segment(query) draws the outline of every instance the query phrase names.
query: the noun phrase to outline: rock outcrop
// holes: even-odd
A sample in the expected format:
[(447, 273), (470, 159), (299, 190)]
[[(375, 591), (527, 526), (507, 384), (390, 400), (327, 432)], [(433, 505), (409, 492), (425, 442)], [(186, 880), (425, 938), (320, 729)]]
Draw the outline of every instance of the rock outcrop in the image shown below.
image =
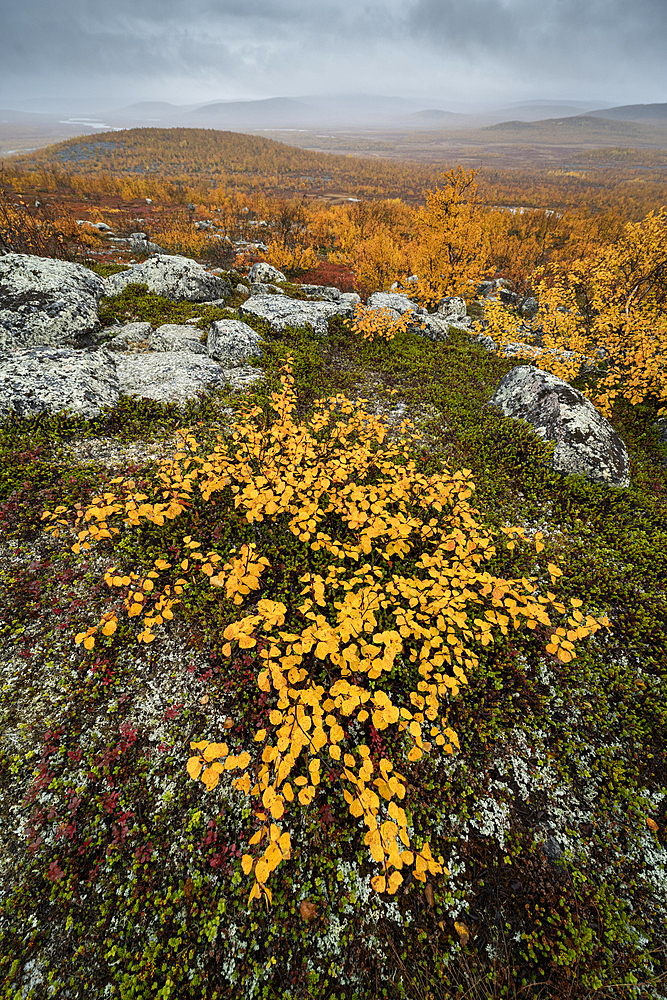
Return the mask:
[(0, 258), (0, 350), (27, 348), (36, 346), (65, 347), (83, 346), (99, 328), (98, 303), (105, 293), (104, 280), (82, 265), (59, 260), (28, 255), (9, 253)]
[(334, 286), (326, 286), (311, 284), (303, 284), (299, 286), (303, 292), (311, 298), (323, 301), (338, 302), (342, 302), (354, 305), (362, 301), (357, 293), (346, 293)]
[(234, 367), (245, 364), (251, 358), (261, 356), (261, 336), (251, 327), (242, 321), (230, 320), (214, 321), (210, 326), (206, 346), (209, 357), (229, 367)]
[(123, 354), (116, 356), (116, 369), (121, 391), (128, 395), (151, 399), (162, 402), (176, 402), (182, 405), (195, 398), (198, 392), (224, 386), (227, 380), (221, 367), (206, 355), (192, 353), (188, 351), (172, 351), (163, 353)]
[(292, 299), (285, 296), (272, 296), (254, 296), (246, 300), (239, 308), (240, 315), (253, 315), (266, 320), (275, 332), (282, 332), (288, 327), (303, 328), (310, 323), (317, 337), (326, 337), (328, 333), (328, 321), (335, 316), (351, 317), (355, 305), (348, 301), (328, 302), (311, 302)]
[(114, 356), (105, 350), (83, 351), (64, 348), (37, 347), (0, 353), (0, 419), (13, 415), (20, 417), (30, 417), (43, 412), (67, 411), (89, 419), (100, 415), (104, 407), (116, 405), (119, 397), (120, 385)]
[(149, 322), (134, 322), (117, 327), (109, 328), (106, 333), (112, 337), (105, 345), (107, 349), (115, 351), (122, 351), (148, 349), (149, 345), (148, 341), (153, 329)]
[(422, 307), (407, 296), (403, 294), (391, 292), (377, 292), (368, 297), (367, 306), (373, 309), (383, 309), (387, 308), (392, 310), (400, 316), (411, 311), (416, 315), (423, 316), (427, 315), (427, 310)]
[(150, 291), (173, 300), (201, 302), (222, 298), (229, 294), (229, 283), (207, 271), (204, 266), (189, 258), (163, 254), (159, 254), (140, 264), (134, 265), (128, 270), (111, 276), (106, 279), (106, 295), (118, 294), (131, 283), (146, 284)]
[(207, 349), (201, 338), (201, 331), (192, 325), (165, 324), (149, 334), (148, 343), (151, 350), (161, 352), (181, 352), (185, 351), (196, 354), (207, 354)]
[(255, 263), (251, 268), (248, 275), (251, 282), (270, 283), (278, 281), (285, 282), (286, 278), (284, 274), (276, 268), (265, 262)]
[(629, 484), (629, 459), (626, 447), (617, 432), (585, 396), (566, 382), (550, 374), (531, 366), (518, 366), (504, 376), (489, 403), (500, 410), (504, 415), (528, 422), (543, 439), (555, 442), (552, 464), (554, 469), (565, 474), (580, 474), (593, 481), (626, 488)]

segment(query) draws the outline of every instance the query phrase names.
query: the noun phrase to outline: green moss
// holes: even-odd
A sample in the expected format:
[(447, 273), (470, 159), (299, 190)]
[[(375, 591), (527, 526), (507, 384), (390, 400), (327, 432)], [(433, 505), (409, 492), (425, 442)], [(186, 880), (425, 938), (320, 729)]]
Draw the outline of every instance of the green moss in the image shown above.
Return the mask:
[(91, 270), (100, 276), (105, 278), (110, 276), (130, 269), (130, 265), (123, 264), (103, 263), (92, 263), (88, 261), (84, 261), (85, 265)]
[(220, 307), (185, 301), (175, 301), (151, 292), (146, 284), (129, 284), (119, 295), (103, 298), (99, 306), (99, 316), (103, 328), (138, 321), (149, 322), (154, 328), (167, 323), (182, 324), (189, 319), (198, 318), (197, 328), (206, 330), (212, 321), (225, 318), (228, 314)]

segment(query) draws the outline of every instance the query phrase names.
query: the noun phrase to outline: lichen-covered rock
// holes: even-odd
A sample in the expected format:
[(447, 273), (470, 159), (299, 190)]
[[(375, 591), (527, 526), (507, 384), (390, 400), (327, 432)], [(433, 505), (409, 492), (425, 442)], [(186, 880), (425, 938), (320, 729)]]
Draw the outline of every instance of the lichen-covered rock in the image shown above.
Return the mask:
[(207, 354), (207, 349), (201, 338), (201, 331), (191, 325), (165, 324), (149, 334), (148, 342), (151, 350), (162, 352), (185, 351), (196, 354)]
[(351, 292), (345, 293), (334, 286), (326, 286), (311, 284), (301, 284), (302, 291), (310, 297), (322, 301), (341, 302), (353, 306), (361, 302), (360, 296), (356, 293)]
[(227, 366), (232, 367), (245, 364), (249, 358), (261, 356), (261, 336), (251, 327), (239, 320), (219, 320), (210, 324), (206, 346), (209, 357)]
[(138, 354), (124, 354), (117, 356), (116, 368), (121, 389), (124, 394), (166, 402), (176, 402), (182, 405), (195, 398), (198, 392), (224, 386), (226, 381), (224, 373), (220, 366), (207, 356), (186, 351), (175, 351)]
[(554, 469), (565, 474), (580, 474), (593, 481), (620, 487), (629, 486), (629, 459), (626, 447), (617, 432), (585, 396), (566, 382), (548, 373), (531, 366), (518, 366), (504, 376), (489, 403), (507, 416), (527, 421), (542, 438), (556, 443), (552, 463)]
[(105, 292), (104, 281), (92, 271), (81, 265), (54, 259), (21, 254), (7, 253), (0, 260), (0, 350), (27, 348), (35, 346), (66, 347), (80, 346), (99, 329), (98, 304)]
[(437, 312), (453, 319), (461, 319), (466, 317), (467, 313), (467, 309), (465, 299), (461, 297), (444, 296), (438, 303)]
[(269, 283), (279, 281), (286, 281), (285, 275), (275, 267), (265, 262), (260, 262), (253, 265), (249, 272), (249, 277), (252, 282)]
[(374, 309), (381, 309), (388, 308), (393, 310), (400, 315), (404, 314), (411, 311), (417, 314), (422, 315), (426, 314), (426, 310), (407, 296), (399, 293), (389, 292), (376, 292), (369, 297), (367, 301), (367, 306)]
[(223, 375), (227, 383), (233, 388), (240, 390), (244, 390), (249, 388), (256, 383), (264, 379), (265, 375), (264, 371), (247, 364), (223, 369)]
[(144, 346), (144, 344), (147, 349), (149, 337), (152, 332), (152, 327), (150, 323), (146, 322), (134, 322), (117, 327), (109, 328), (106, 330), (107, 336), (112, 335), (112, 339), (107, 342), (105, 346), (110, 350), (117, 351), (135, 350)]
[(146, 284), (150, 291), (176, 301), (187, 301), (202, 302), (225, 297), (230, 284), (205, 270), (204, 266), (189, 258), (175, 255), (159, 254), (142, 263), (133, 266), (128, 270), (111, 276), (106, 279), (106, 294), (110, 296), (118, 294), (131, 283)]
[(355, 305), (349, 301), (331, 302), (313, 302), (291, 299), (286, 296), (272, 296), (254, 296), (245, 301), (239, 308), (240, 315), (254, 315), (267, 321), (276, 332), (283, 332), (287, 327), (302, 328), (309, 324), (313, 327), (315, 334), (320, 337), (326, 337), (328, 333), (328, 320), (335, 316), (351, 317)]
[(106, 350), (85, 351), (63, 348), (35, 347), (0, 353), (0, 419), (8, 416), (29, 417), (47, 411), (53, 413), (67, 411), (89, 419), (99, 416), (104, 407), (116, 405), (121, 391), (114, 357)]
[(281, 295), (285, 295), (284, 290), (273, 284), (261, 282), (251, 282), (250, 291), (251, 296), (276, 294)]
[(450, 322), (449, 317), (443, 316), (436, 314), (421, 314), (416, 317), (415, 322), (410, 325), (409, 332), (434, 341), (443, 341), (448, 339), (450, 325), (456, 325), (454, 319)]

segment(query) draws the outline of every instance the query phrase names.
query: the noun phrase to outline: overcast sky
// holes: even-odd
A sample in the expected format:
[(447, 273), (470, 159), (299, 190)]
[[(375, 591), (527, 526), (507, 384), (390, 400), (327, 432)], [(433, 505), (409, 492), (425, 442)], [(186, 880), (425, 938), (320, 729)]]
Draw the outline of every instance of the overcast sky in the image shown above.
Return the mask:
[(428, 106), (460, 108), (467, 102), (514, 102), (526, 99), (579, 99), (621, 104), (667, 102), (667, 0), (0, 0), (0, 107), (28, 97), (89, 97), (113, 106), (139, 100), (164, 100), (176, 103), (233, 99), (363, 92), (417, 98)]

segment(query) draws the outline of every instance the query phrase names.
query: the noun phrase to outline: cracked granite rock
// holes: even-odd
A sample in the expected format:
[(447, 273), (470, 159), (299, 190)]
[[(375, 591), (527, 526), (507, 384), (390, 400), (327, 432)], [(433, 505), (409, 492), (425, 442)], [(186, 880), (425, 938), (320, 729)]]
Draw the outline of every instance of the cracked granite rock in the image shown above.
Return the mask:
[(22, 254), (9, 253), (0, 257), (0, 350), (7, 350), (45, 346), (57, 348), (83, 346), (99, 329), (98, 302), (106, 292), (103, 279), (84, 266), (65, 261)]
[(187, 301), (200, 302), (223, 298), (229, 293), (229, 283), (206, 270), (204, 266), (189, 258), (176, 255), (158, 254), (140, 264), (133, 265), (129, 270), (112, 275), (106, 279), (106, 295), (110, 296), (118, 294), (131, 283), (146, 284), (150, 291), (176, 301)]
[(201, 337), (202, 331), (191, 325), (165, 324), (149, 334), (148, 341), (151, 350), (162, 352), (185, 351), (196, 354), (207, 354), (206, 344), (202, 342)]
[(327, 301), (313, 302), (291, 299), (286, 296), (252, 296), (239, 307), (239, 314), (244, 315), (254, 315), (267, 321), (276, 332), (282, 332), (288, 327), (299, 329), (310, 323), (317, 337), (326, 337), (328, 333), (328, 320), (335, 316), (351, 317), (354, 309), (354, 302), (349, 301), (347, 296), (344, 300), (333, 302)]
[(580, 474), (590, 480), (618, 487), (627, 487), (630, 481), (628, 452), (621, 438), (605, 418), (584, 395), (569, 384), (553, 375), (531, 366), (517, 366), (503, 377), (488, 405), (498, 408), (504, 415), (528, 422), (540, 437), (556, 443), (551, 467), (565, 474)]
[(67, 411), (89, 419), (99, 416), (104, 407), (116, 405), (121, 391), (114, 357), (106, 350), (80, 351), (64, 348), (36, 347), (29, 349), (0, 353), (0, 419), (8, 416), (29, 417), (47, 411), (52, 413)]
[(210, 326), (206, 346), (210, 357), (230, 367), (245, 364), (250, 358), (261, 356), (262, 352), (260, 345), (262, 338), (255, 330), (241, 320), (215, 320)]

